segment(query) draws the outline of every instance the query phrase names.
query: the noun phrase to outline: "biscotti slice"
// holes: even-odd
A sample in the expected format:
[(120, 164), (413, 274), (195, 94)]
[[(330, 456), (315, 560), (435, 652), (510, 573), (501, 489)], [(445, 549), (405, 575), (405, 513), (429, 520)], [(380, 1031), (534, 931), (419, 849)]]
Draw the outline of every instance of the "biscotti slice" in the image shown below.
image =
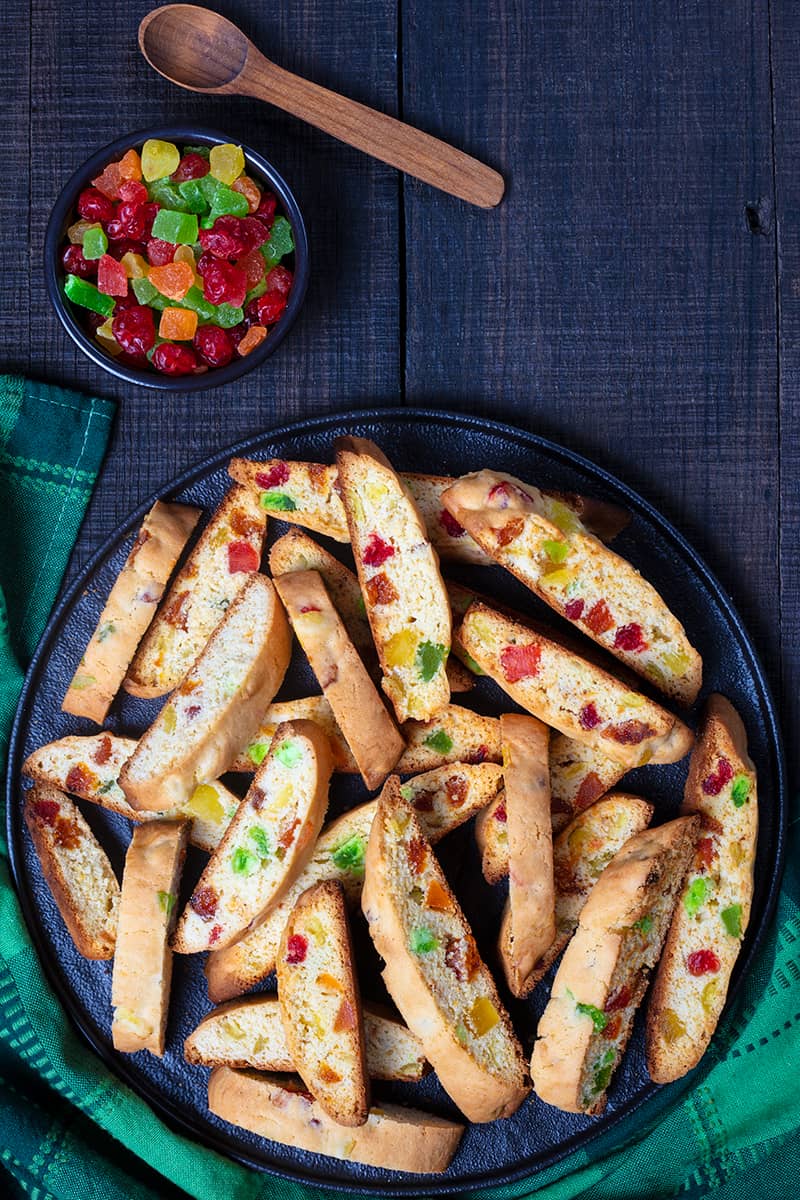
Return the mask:
[(646, 1038), (648, 1071), (655, 1082), (666, 1084), (682, 1076), (699, 1062), (712, 1036), (725, 1003), (732, 970), (738, 956), (750, 916), (758, 821), (757, 774), (748, 754), (745, 729), (739, 716), (728, 700), (717, 694), (710, 696), (701, 723), (685, 789), (683, 811), (698, 814), (702, 822), (691, 863), (673, 918), (649, 1003)]
[(318, 571), (297, 571), (275, 578), (275, 584), (296, 635), (357, 763), (364, 783), (371, 790), (379, 787), (399, 759), (405, 744), (334, 607)]
[(449, 704), (428, 721), (408, 720), (399, 727), (406, 742), (406, 748), (397, 765), (397, 772), (401, 774), (414, 774), (455, 762), (468, 763), (501, 762), (500, 727), (498, 718), (483, 716), (461, 706)]
[(291, 635), (286, 617), (271, 580), (254, 572), (228, 609), (223, 620), (122, 769), (118, 780), (130, 804), (137, 809), (162, 810), (166, 805), (180, 807), (188, 801), (198, 783), (213, 779), (227, 770), (243, 744), (249, 741), (282, 681), (289, 662)]
[[(252, 929), (234, 944), (209, 956), (205, 968), (210, 998), (216, 1002), (238, 995), (262, 981), (274, 969), (278, 945), (289, 914), (296, 899), (306, 888), (323, 879), (334, 879), (340, 881), (351, 906), (360, 900), (366, 847), (377, 803), (373, 801), (346, 812), (322, 831), (304, 871)], [(459, 764), (434, 770), (407, 781), (401, 790), (404, 797), (415, 809), (425, 833), (433, 843), (469, 819), (487, 802), (499, 785), (500, 768), (493, 764)]]
[(285, 721), (311, 720), (323, 730), (328, 738), (336, 771), (349, 774), (358, 774), (358, 767), (337, 723), (329, 702), (324, 696), (319, 695), (271, 704), (263, 715), (257, 731), (240, 751), (229, 769), (235, 772), (251, 773), (263, 762), (277, 727)]
[(702, 683), (702, 662), (682, 626), (653, 586), (630, 564), (589, 532), (575, 514), (534, 487), (501, 472), (485, 470), (463, 477), (444, 493), (443, 501), (449, 512), (493, 559), (516, 576), (548, 605), (636, 672), (644, 676), (680, 704), (692, 705)]
[(445, 667), (451, 644), (451, 613), (437, 558), (411, 494), (378, 447), (366, 439), (340, 438), (336, 443), (339, 485), (348, 521), (352, 547), (366, 609), (383, 672), (382, 687), (392, 703), (398, 720), (428, 720), (449, 702), (450, 691)]
[(116, 937), (120, 889), (109, 860), (74, 802), (54, 787), (38, 783), (26, 794), (23, 815), (41, 865), (43, 874), (66, 926), (80, 954), (89, 959), (109, 959), (113, 957)]
[(169, 942), (186, 851), (188, 828), (186, 821), (159, 821), (135, 828), (126, 855), (119, 912), (117, 940), (112, 979), (112, 1038), (115, 1049), (129, 1054), (144, 1049), (160, 1057), (164, 1054), (172, 970), (172, 953)]
[(163, 695), (175, 687), (190, 667), (253, 572), (258, 571), (261, 560), (267, 517), (255, 494), (246, 487), (232, 487), (224, 497), (174, 581), (142, 641), (122, 686), (131, 694), (147, 698)]
[(219, 1066), (211, 1074), (208, 1091), (208, 1110), (222, 1119), (268, 1139), (305, 1151), (385, 1169), (420, 1174), (442, 1173), (449, 1166), (463, 1133), (463, 1126), (446, 1119), (394, 1104), (384, 1103), (372, 1110), (365, 1125), (349, 1129), (332, 1120), (296, 1077), (235, 1070)]
[(369, 1108), (369, 1087), (363, 1017), (357, 978), (354, 969), (352, 944), (342, 885), (329, 879), (316, 884), (301, 894), (291, 911), (280, 944), (276, 967), (281, 1018), (294, 1067), (323, 1109), (340, 1125), (359, 1126), (365, 1124)]
[(553, 982), (550, 999), (539, 1022), (531, 1063), (534, 1089), (541, 1100), (565, 1111), (597, 1114), (604, 1108), (607, 1089), (631, 1034), (635, 1013), (646, 989), (651, 969), (658, 959), (699, 827), (699, 817), (683, 817), (630, 838), (602, 872), (581, 912), (578, 927), (566, 949)]
[(227, 466), (230, 477), (250, 489), (263, 509), (283, 521), (302, 526), (341, 542), (348, 542), (350, 537), (344, 510), (337, 486), (338, 474), (336, 466), (313, 463), (273, 459), (262, 462), (234, 457)]
[(533, 986), (530, 976), (535, 965), (554, 940), (556, 931), (548, 751), (549, 729), (536, 719), (516, 714), (505, 714), (500, 718), (503, 753), (503, 775), (507, 816), (509, 871), (509, 893), (502, 919), (498, 945), (500, 959), (510, 991), (517, 997), (526, 996)]
[(308, 861), (323, 822), (328, 800), (328, 788), (332, 767), (327, 737), (313, 722), (295, 722), (279, 726), (269, 752), (240, 805), (219, 846), (208, 863), (180, 919), (173, 940), (173, 948), (180, 953), (191, 953), (231, 944), (274, 902), (302, 871)]
[(31, 754), (22, 766), (23, 773), (38, 782), (47, 783), (138, 823), (186, 816), (191, 818), (190, 841), (201, 849), (211, 852), (216, 848), (239, 803), (239, 798), (218, 781), (198, 785), (183, 808), (152, 812), (135, 810), (131, 807), (118, 783), (120, 771), (132, 754), (137, 744), (135, 740), (103, 732), (86, 736), (71, 735), (45, 745)]
[[(294, 572), (313, 570), (318, 572), (357, 652), (370, 674), (379, 677), (380, 669), (362, 594), (356, 575), (331, 554), (300, 529), (293, 529), (274, 543), (269, 555), (270, 569), (274, 578)], [(467, 692), (475, 686), (475, 679), (471, 672), (454, 659), (448, 657), (447, 672), (451, 692)]]
[(688, 752), (694, 739), (689, 729), (676, 717), (640, 693), (634, 692), (611, 674), (544, 635), (476, 601), (467, 612), (458, 635), (466, 650), (510, 697), (533, 715), (573, 739), (587, 743), (628, 769), (648, 763), (676, 762)]
[[(224, 1065), (234, 1068), (248, 1068), (265, 1071), (292, 1072), (294, 1067), (282, 1021), (277, 996), (260, 995), (244, 1000), (232, 1001), (215, 1009), (204, 1018), (183, 1044), (187, 1062), (211, 1067)], [(400, 1020), (365, 1002), (363, 1006), (367, 1068), (370, 1078), (393, 1081), (419, 1082), (430, 1070), (420, 1042)]]
[(62, 711), (102, 723), (121, 685), (138, 646), (152, 620), (170, 575), (200, 516), (200, 510), (190, 506), (157, 501), (145, 518), (124, 565), (111, 590), (97, 624), (62, 703)]
[(362, 906), (377, 951), (385, 961), (383, 979), (394, 1002), (409, 1027), (422, 1039), (427, 1055), (443, 1087), (471, 1121), (484, 1122), (511, 1115), (524, 1100), (529, 1090), (522, 1053), (488, 968), (482, 962), (471, 931), (413, 811), (401, 797), (397, 777), (389, 777), (379, 800), (366, 854)]

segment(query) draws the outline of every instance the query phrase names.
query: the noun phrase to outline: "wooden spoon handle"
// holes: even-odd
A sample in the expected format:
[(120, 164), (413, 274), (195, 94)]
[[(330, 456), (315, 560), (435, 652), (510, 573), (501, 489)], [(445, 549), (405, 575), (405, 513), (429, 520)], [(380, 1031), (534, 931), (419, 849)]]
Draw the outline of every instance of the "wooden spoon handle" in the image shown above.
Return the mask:
[(366, 153), (446, 192), (476, 205), (487, 208), (496, 206), (503, 196), (504, 182), (501, 175), (477, 160), (442, 141), (393, 118), (294, 75), (259, 55), (250, 53), (245, 68), (236, 80), (236, 90), (267, 101)]

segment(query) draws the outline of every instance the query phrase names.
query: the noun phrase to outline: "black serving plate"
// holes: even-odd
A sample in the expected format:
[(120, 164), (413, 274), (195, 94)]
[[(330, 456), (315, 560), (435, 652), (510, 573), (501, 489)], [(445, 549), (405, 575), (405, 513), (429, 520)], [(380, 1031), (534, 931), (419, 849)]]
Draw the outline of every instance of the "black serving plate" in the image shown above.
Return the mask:
[[(654, 1114), (661, 1109), (644, 1067), (641, 1013), (628, 1052), (612, 1084), (606, 1113), (595, 1119), (559, 1112), (531, 1096), (512, 1119), (468, 1128), (451, 1166), (444, 1176), (418, 1176), (375, 1169), (310, 1154), (258, 1138), (207, 1113), (206, 1070), (183, 1061), (182, 1042), (209, 1008), (201, 956), (176, 956), (166, 1055), (160, 1060), (143, 1051), (131, 1057), (115, 1053), (110, 1036), (111, 963), (87, 962), (76, 952), (56, 909), (23, 826), (21, 762), (36, 747), (62, 735), (94, 731), (91, 723), (60, 712), (61, 699), (152, 496), (109, 537), (56, 608), (30, 667), (13, 730), (7, 780), (8, 839), (14, 876), (30, 932), (51, 983), (72, 1020), (102, 1060), (176, 1130), (254, 1168), (325, 1187), (401, 1196), (438, 1195), (508, 1182), (545, 1167), (602, 1133), (624, 1140), (630, 1114), (646, 1102)], [(590, 462), (535, 435), (477, 418), (426, 411), (393, 410), (314, 419), (258, 436), (211, 457), (158, 495), (213, 509), (229, 484), (225, 465), (232, 454), (330, 461), (334, 436), (348, 433), (371, 437), (387, 451), (397, 468), (457, 475), (489, 465), (541, 485), (583, 492), (627, 506), (633, 519), (614, 544), (656, 586), (685, 625), (706, 664), (702, 699), (713, 689), (729, 697), (743, 717), (759, 779), (760, 828), (752, 918), (730, 990), (732, 1000), (770, 923), (782, 869), (787, 805), (784, 766), (776, 716), (762, 670), (748, 636), (723, 589), (677, 531), (630, 489)], [(481, 950), (491, 964), (504, 890), (485, 885), (469, 825), (441, 843), (441, 860), (474, 928)], [(656, 824), (677, 814), (687, 770), (688, 759), (678, 764), (644, 768), (627, 776), (624, 785), (656, 804)], [(432, 1075), (419, 1085), (376, 1085), (375, 1095), (457, 1118), (457, 1111)], [(521, 608), (545, 610), (531, 594), (497, 568), (465, 568), (452, 573)], [(123, 818), (85, 804), (82, 808), (120, 873), (130, 829)], [(114, 732), (138, 734), (151, 722), (159, 703), (120, 695), (106, 723)], [(526, 1003), (506, 999), (523, 1046), (529, 1052), (551, 980), (550, 975)], [(360, 915), (354, 920), (365, 995), (382, 998), (377, 965)], [(491, 714), (510, 707), (492, 682), (484, 679), (472, 694), (455, 700)], [(278, 698), (289, 698), (319, 690), (297, 653)], [(332, 814), (367, 797), (359, 780), (336, 777), (331, 792)], [(202, 856), (192, 851), (185, 870), (184, 898), (201, 872)], [(284, 527), (270, 520), (270, 542)], [(671, 1089), (676, 1096), (687, 1080)]]

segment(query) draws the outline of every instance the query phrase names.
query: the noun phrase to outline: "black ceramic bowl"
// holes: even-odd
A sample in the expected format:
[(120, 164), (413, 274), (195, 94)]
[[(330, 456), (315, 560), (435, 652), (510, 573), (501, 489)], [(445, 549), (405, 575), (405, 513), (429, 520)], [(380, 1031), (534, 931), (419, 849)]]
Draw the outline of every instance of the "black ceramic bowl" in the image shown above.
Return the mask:
[(307, 235), (300, 210), (293, 194), (281, 176), (265, 158), (247, 146), (242, 146), (249, 174), (258, 182), (266, 182), (278, 199), (279, 207), (291, 223), (295, 245), (292, 267), (294, 279), (286, 310), (263, 342), (247, 356), (236, 358), (224, 368), (212, 368), (199, 375), (167, 376), (152, 370), (139, 370), (120, 364), (100, 347), (81, 323), (80, 310), (65, 297), (63, 289), (65, 275), (61, 263), (61, 253), (67, 230), (76, 218), (77, 197), (108, 164), (119, 159), (130, 147), (140, 148), (147, 139), (160, 139), (181, 144), (212, 146), (233, 141), (216, 131), (188, 126), (176, 126), (137, 131), (123, 136), (99, 150), (70, 178), (55, 202), (47, 228), (44, 247), (44, 265), (47, 288), (57, 314), (71, 338), (89, 358), (116, 377), (136, 384), (174, 392), (202, 390), (231, 382), (259, 366), (274, 352), (290, 330), (301, 308), (307, 288), (309, 268)]

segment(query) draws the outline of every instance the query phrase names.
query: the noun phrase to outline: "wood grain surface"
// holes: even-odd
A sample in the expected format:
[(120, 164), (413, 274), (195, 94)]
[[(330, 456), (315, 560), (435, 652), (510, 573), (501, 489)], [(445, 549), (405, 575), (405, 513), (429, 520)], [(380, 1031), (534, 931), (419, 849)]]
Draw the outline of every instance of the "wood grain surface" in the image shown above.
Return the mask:
[[(4, 294), (0, 364), (118, 400), (120, 406), (110, 451), (70, 567), (70, 577), (114, 526), (151, 491), (211, 451), (251, 433), (309, 414), (402, 403), (458, 409), (508, 420), (568, 445), (621, 476), (672, 519), (707, 559), (746, 620), (781, 702), (787, 735), (796, 731), (800, 674), (800, 232), (800, 80), (798, 7), (785, 0), (626, 0), (598, 6), (567, 0), (302, 0), (277, 6), (242, 0), (219, 5), (277, 64), (445, 139), (501, 171), (507, 182), (506, 198), (495, 211), (476, 211), (268, 107), (238, 98), (197, 96), (174, 88), (147, 67), (136, 46), (136, 29), (151, 0), (99, 7), (84, 0), (5, 0), (2, 63), (4, 187), (0, 189), (0, 264)], [(40, 250), (50, 207), (67, 176), (96, 148), (126, 132), (169, 121), (196, 120), (251, 144), (273, 161), (295, 190), (309, 228), (312, 270), (308, 299), (296, 329), (264, 368), (225, 389), (167, 397), (115, 381), (79, 353), (62, 331), (45, 295)], [(786, 736), (797, 780), (797, 738)]]

